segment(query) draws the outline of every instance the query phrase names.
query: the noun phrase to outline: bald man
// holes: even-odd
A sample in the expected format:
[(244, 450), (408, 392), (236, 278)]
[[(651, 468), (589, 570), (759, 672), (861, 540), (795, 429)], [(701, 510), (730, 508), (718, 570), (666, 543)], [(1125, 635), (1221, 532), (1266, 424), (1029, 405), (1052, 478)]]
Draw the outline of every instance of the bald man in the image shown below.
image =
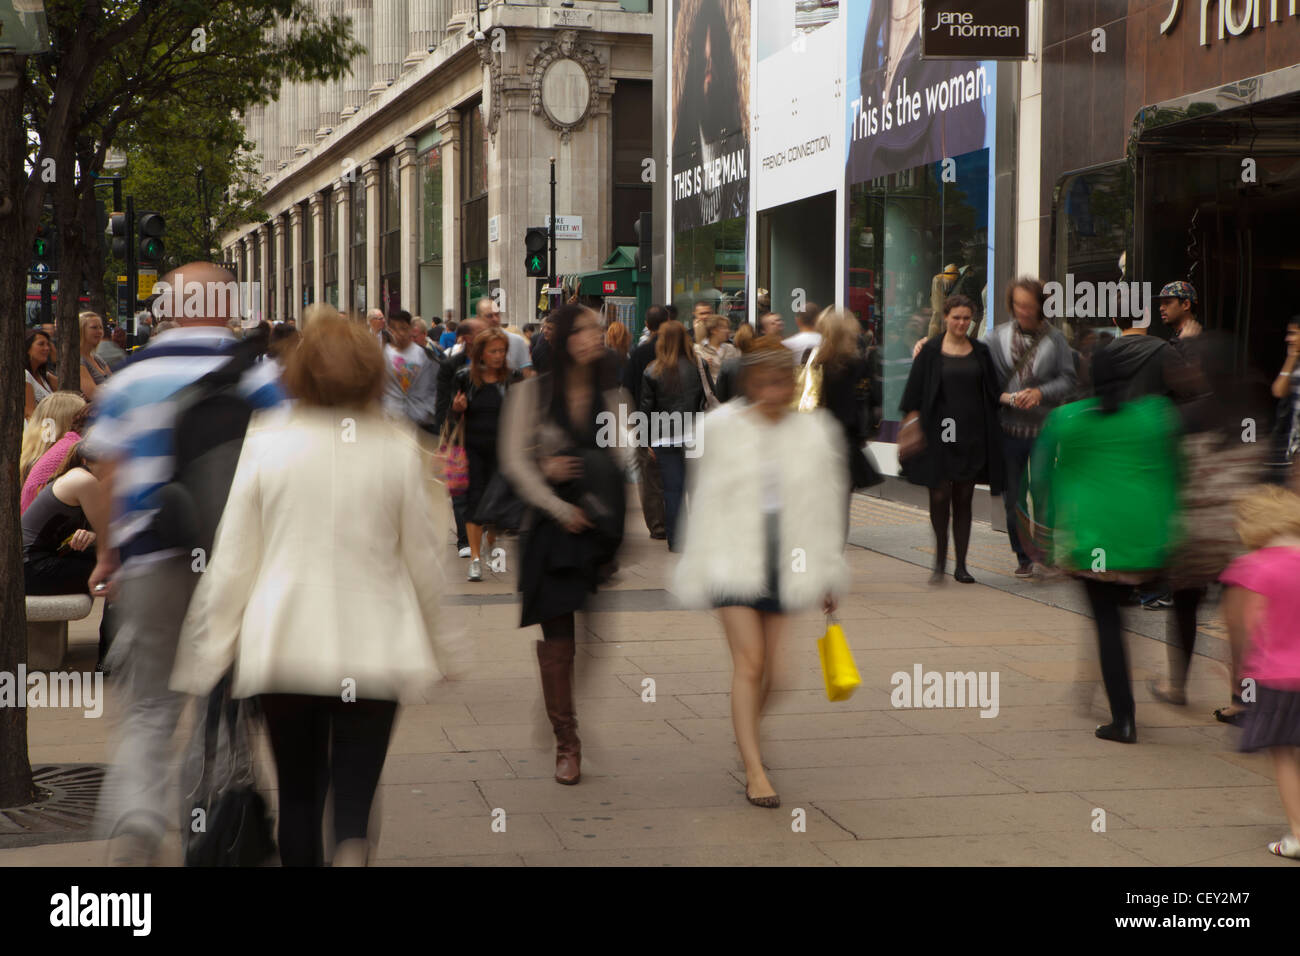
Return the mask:
[[(520, 370), (526, 378), (535, 374), (530, 351), (527, 340), (508, 332), (507, 363), (511, 369)], [(500, 328), (502, 321), (501, 309), (492, 297), (481, 297), (476, 306), (477, 319), (486, 328)]]
[[(110, 863), (154, 863), (174, 807), (166, 803), (171, 757), (170, 742), (186, 697), (169, 690), (168, 684), (182, 622), (201, 569), (190, 545), (194, 532), (186, 530), (167, 484), (173, 480), (177, 396), (184, 388), (230, 361), (236, 340), (227, 323), (239, 313), (238, 285), (232, 274), (212, 263), (192, 262), (169, 273), (155, 286), (154, 317), (179, 323), (179, 327), (136, 352), (136, 360), (113, 376), (97, 393), (98, 416), (87, 440), (88, 452), (105, 463), (104, 490), (112, 505), (109, 535), (96, 541), (97, 563), (89, 579), (90, 589), (112, 601), (112, 618), (117, 636), (100, 665), (119, 677), (121, 719), (114, 762), (105, 780), (98, 821), (101, 838), (111, 838)], [(269, 408), (283, 401), (276, 363), (251, 364), (236, 390), (253, 409)]]

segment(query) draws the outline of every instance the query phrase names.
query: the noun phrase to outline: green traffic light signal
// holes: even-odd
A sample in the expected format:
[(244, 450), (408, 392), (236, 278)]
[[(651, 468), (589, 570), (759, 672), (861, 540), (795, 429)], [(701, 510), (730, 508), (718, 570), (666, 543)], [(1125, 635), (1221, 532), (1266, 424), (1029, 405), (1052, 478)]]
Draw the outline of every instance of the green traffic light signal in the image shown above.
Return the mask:
[(525, 238), (526, 259), (525, 263), (526, 275), (530, 277), (546, 277), (548, 273), (548, 259), (546, 255), (548, 240), (548, 232), (545, 228), (537, 227), (527, 227)]
[(50, 248), (49, 241), (43, 238), (39, 238), (35, 240), (35, 247), (34, 249), (36, 257), (42, 259), (48, 256)]

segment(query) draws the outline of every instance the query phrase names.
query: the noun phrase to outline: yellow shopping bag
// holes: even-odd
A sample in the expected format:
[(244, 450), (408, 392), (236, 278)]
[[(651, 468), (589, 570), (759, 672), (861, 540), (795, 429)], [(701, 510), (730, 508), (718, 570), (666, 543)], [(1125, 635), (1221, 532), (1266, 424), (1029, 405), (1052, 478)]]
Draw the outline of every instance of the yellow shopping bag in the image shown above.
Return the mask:
[(842, 628), (838, 623), (831, 621), (828, 625), (825, 635), (818, 640), (818, 651), (826, 687), (828, 699), (833, 702), (849, 699), (861, 682), (860, 676)]

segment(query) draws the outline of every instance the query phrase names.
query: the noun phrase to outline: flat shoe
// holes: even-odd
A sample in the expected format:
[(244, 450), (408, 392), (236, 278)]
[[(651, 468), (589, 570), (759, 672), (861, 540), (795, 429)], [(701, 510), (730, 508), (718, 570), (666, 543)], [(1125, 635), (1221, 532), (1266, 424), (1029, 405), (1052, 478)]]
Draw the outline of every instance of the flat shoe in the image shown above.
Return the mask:
[(769, 796), (757, 797), (752, 796), (746, 790), (746, 798), (752, 804), (759, 807), (772, 809), (780, 807), (780, 800), (779, 795), (774, 794)]
[(1245, 715), (1244, 712), (1240, 712), (1229, 714), (1224, 712), (1224, 709), (1214, 709), (1213, 715), (1217, 721), (1234, 726), (1240, 726), (1241, 722)]
[(1300, 841), (1294, 836), (1289, 834), (1281, 840), (1267, 844), (1268, 850), (1275, 855), (1290, 859), (1300, 860)]
[(1101, 739), (1114, 741), (1134, 745), (1137, 741), (1135, 723), (1130, 719), (1123, 722), (1115, 722), (1098, 726), (1095, 731), (1095, 736)]
[(1147, 686), (1150, 693), (1157, 701), (1176, 706), (1186, 706), (1187, 702), (1185, 693), (1180, 695), (1176, 695), (1162, 690), (1158, 682), (1153, 679), (1147, 680)]
[(969, 574), (965, 567), (957, 569), (954, 573), (954, 579), (961, 583), (975, 583), (975, 579)]

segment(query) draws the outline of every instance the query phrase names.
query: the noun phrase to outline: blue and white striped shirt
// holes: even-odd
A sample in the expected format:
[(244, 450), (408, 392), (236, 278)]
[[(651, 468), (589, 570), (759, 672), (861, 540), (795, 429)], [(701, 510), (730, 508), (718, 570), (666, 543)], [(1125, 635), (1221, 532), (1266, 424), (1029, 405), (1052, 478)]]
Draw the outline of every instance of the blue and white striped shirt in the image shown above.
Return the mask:
[[(93, 454), (116, 462), (115, 491), (109, 539), (111, 546), (129, 551), (132, 557), (160, 556), (156, 549), (133, 540), (146, 531), (159, 509), (159, 492), (174, 476), (174, 431), (176, 416), (176, 396), (181, 390), (221, 366), (236, 338), (227, 328), (206, 326), (178, 327), (154, 338), (96, 392), (96, 414), (87, 441)], [(256, 363), (243, 375), (239, 388), (241, 395), (257, 410), (281, 404), (285, 396), (279, 384), (276, 362)]]

